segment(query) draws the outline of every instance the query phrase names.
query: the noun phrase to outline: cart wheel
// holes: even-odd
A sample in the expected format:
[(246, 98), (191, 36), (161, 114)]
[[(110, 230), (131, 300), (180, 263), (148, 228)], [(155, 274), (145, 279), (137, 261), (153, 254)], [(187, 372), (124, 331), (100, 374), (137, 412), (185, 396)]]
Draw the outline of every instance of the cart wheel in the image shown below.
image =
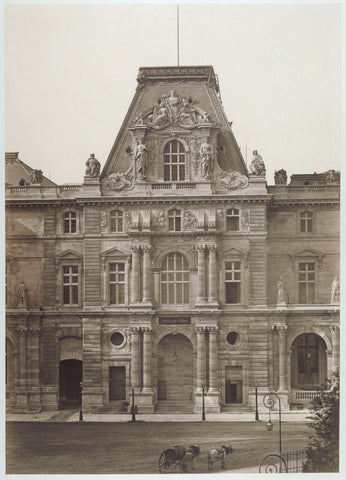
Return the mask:
[(158, 466), (160, 473), (166, 473), (168, 472), (170, 463), (166, 456), (165, 452), (162, 453), (161, 454), (159, 458), (158, 465)]

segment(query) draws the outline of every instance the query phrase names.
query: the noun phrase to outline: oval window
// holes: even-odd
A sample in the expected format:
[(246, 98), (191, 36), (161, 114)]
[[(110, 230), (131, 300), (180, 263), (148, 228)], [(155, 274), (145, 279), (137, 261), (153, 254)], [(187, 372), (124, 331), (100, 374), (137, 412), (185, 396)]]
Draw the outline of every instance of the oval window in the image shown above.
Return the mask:
[(227, 342), (231, 345), (235, 345), (239, 340), (239, 334), (237, 332), (233, 331), (227, 335)]
[(120, 332), (116, 332), (112, 334), (111, 339), (111, 343), (116, 346), (119, 346), (123, 344), (124, 342), (124, 335)]

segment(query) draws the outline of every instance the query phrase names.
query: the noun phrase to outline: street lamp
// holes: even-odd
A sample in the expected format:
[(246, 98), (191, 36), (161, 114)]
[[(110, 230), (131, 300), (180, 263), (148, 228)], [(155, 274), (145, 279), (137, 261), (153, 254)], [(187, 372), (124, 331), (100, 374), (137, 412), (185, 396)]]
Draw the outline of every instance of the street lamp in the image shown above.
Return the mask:
[(202, 421), (204, 421), (206, 420), (205, 409), (205, 386), (206, 385), (202, 384)]
[(79, 384), (80, 394), (80, 400), (79, 417), (79, 421), (83, 421), (83, 417), (82, 402), (83, 383), (82, 380)]
[(258, 382), (256, 379), (255, 384), (255, 400), (256, 404), (255, 417), (255, 421), (259, 421), (259, 417), (258, 402)]
[(271, 411), (275, 403), (274, 397), (278, 400), (279, 408), (279, 451), (281, 454), (282, 448), (282, 444), (281, 423), (281, 402), (280, 398), (277, 394), (273, 392), (269, 392), (264, 395), (263, 400), (264, 406), (269, 409), (269, 420), (266, 425), (267, 431), (272, 431), (273, 429), (273, 424), (271, 421)]
[(136, 409), (134, 399), (134, 388), (132, 388), (132, 400), (131, 411), (132, 417), (131, 421), (134, 422), (136, 421), (136, 417), (135, 412), (136, 414)]

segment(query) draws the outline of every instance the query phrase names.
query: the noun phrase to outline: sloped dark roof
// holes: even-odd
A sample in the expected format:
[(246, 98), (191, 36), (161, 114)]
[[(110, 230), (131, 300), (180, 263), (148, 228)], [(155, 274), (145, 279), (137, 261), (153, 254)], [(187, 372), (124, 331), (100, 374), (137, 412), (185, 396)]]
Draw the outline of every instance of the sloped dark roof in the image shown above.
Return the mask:
[[(9, 152), (5, 154), (5, 185), (10, 187), (11, 186), (16, 186), (20, 185), (20, 181), (24, 179), (25, 185), (31, 185), (31, 176), (36, 170), (26, 164), (18, 158), (18, 152)], [(39, 184), (43, 186), (56, 186), (56, 184), (47, 178), (42, 174), (42, 178)]]

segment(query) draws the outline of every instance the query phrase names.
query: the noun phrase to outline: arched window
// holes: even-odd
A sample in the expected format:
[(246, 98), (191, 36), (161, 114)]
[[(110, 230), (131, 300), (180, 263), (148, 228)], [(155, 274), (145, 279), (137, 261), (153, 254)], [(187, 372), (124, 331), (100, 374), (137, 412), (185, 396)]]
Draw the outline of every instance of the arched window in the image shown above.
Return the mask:
[(169, 231), (174, 231), (176, 232), (181, 231), (181, 211), (177, 209), (173, 209), (168, 212), (169, 224)]
[(239, 218), (240, 220), (239, 210), (235, 208), (231, 208), (226, 211), (226, 227), (227, 231), (239, 231), (239, 227), (240, 223)]
[(110, 212), (110, 231), (113, 232), (123, 232), (123, 225), (124, 227), (123, 218), (123, 212), (119, 210), (114, 210)]
[(69, 211), (64, 213), (64, 233), (76, 233), (77, 229), (77, 220), (76, 213), (74, 212)]
[(305, 233), (311, 233), (312, 231), (312, 219), (313, 215), (312, 212), (306, 211), (305, 211), (300, 214), (300, 232)]
[(185, 257), (180, 253), (175, 252), (167, 255), (162, 262), (161, 282), (162, 302), (164, 304), (185, 304), (189, 303), (189, 266)]
[(183, 147), (182, 143), (176, 140), (171, 140), (165, 145), (164, 150), (164, 181), (184, 181), (186, 172), (186, 158), (184, 146)]

